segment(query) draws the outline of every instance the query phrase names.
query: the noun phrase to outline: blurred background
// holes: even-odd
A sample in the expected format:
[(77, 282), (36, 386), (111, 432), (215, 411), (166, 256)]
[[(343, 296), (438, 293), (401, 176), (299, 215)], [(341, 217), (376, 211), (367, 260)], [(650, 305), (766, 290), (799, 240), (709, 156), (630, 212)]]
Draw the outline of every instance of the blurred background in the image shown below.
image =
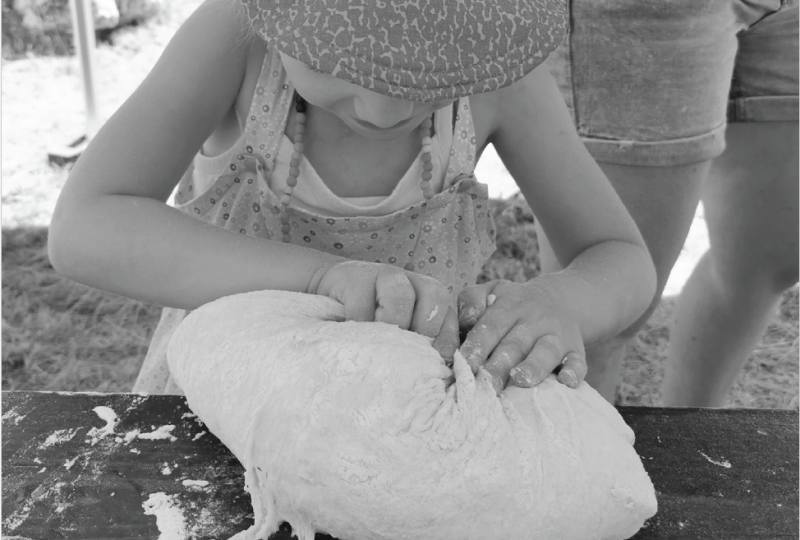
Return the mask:
[[(47, 227), (58, 195), (72, 165), (51, 164), (48, 153), (71, 144), (86, 133), (86, 110), (80, 64), (75, 56), (69, 0), (2, 0), (2, 390), (131, 391), (161, 309), (82, 286), (57, 275), (49, 264), (46, 251)], [(93, 52), (97, 113), (100, 121), (109, 118), (145, 77), (178, 27), (201, 2), (197, 0), (92, 0), (92, 9), (97, 45)], [(798, 408), (798, 286), (784, 293), (783, 304), (728, 395), (727, 406), (762, 408)], [(658, 310), (629, 347), (622, 384), (617, 394), (617, 405), (659, 406), (670, 317), (675, 297), (707, 245), (707, 235), (700, 206), (682, 254), (675, 267)], [(538, 274), (537, 246), (532, 214), (491, 146), (484, 152), (475, 174), (488, 185), (498, 232), (498, 250), (484, 268), (481, 280), (495, 279), (526, 280)]]

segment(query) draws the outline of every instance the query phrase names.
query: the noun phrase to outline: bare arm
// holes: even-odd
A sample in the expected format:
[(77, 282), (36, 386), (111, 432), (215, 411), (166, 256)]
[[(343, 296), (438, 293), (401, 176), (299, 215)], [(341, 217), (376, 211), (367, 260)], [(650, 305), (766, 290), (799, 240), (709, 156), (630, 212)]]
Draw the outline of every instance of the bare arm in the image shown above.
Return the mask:
[(601, 170), (580, 140), (558, 88), (543, 65), (518, 84), (508, 88), (501, 100), (500, 121), (492, 139), (496, 149), (548, 236), (564, 271), (538, 279), (564, 283), (563, 289), (581, 322), (582, 334), (587, 343), (610, 337), (633, 323), (649, 305), (655, 292), (655, 271), (645, 244), (633, 220)]
[(75, 166), (59, 198), (50, 228), (49, 255), (57, 271), (79, 282), (125, 296), (166, 306), (190, 309), (225, 295), (261, 289), (279, 289), (305, 292), (310, 286), (314, 272), (328, 262), (344, 260), (316, 251), (248, 237), (200, 222), (164, 203), (205, 140), (233, 106), (237, 98), (253, 44), (238, 15), (236, 6), (226, 0), (207, 0), (178, 31), (149, 76), (99, 132)]
[(610, 338), (633, 323), (649, 305), (655, 292), (655, 272), (652, 261), (638, 229), (614, 190), (580, 140), (559, 91), (546, 68), (541, 66), (519, 82), (479, 101), (484, 109), (494, 113), (483, 117), (495, 119), (488, 136), (544, 229), (564, 270), (535, 278), (526, 284), (495, 282), (466, 289), (458, 299), (461, 329), (471, 329), (462, 348), (465, 358), (475, 368), (481, 365), (490, 373), (499, 393), (509, 379), (522, 387), (540, 383), (561, 362), (566, 361), (558, 380), (571, 386), (577, 385), (586, 373), (584, 345)]

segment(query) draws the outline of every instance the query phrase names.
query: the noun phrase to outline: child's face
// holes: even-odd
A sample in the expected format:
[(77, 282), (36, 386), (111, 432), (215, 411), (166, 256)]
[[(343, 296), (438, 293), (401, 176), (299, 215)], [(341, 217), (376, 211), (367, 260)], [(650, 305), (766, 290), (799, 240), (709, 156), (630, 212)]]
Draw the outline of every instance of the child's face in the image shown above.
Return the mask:
[(455, 100), (440, 101), (429, 103), (407, 101), (382, 95), (324, 73), (312, 70), (305, 64), (281, 53), (283, 64), (289, 78), (300, 95), (310, 104), (324, 109), (333, 114), (359, 135), (369, 140), (390, 140), (399, 138), (418, 127), (431, 113), (448, 105)]

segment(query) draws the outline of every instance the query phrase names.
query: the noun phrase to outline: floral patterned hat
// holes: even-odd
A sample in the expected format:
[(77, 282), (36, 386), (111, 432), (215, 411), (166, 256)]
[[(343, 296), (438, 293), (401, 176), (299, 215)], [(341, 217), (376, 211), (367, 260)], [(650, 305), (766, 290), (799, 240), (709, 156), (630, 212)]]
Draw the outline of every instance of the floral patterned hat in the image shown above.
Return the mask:
[(452, 99), (499, 89), (520, 79), (543, 61), (560, 42), (566, 31), (567, 0), (242, 0), (247, 17), (256, 33), (281, 52), (321, 71), (387, 96), (422, 102)]

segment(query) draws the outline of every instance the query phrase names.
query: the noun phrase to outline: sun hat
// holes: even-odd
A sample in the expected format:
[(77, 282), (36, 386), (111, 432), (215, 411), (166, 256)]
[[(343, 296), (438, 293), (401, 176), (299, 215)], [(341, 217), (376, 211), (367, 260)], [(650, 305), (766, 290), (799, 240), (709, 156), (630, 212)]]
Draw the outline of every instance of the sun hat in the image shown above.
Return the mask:
[(422, 102), (445, 100), (496, 90), (517, 81), (541, 63), (560, 42), (566, 31), (568, 0), (242, 0), (247, 18), (253, 30), (270, 45), (287, 55), (323, 72), (387, 96)]

